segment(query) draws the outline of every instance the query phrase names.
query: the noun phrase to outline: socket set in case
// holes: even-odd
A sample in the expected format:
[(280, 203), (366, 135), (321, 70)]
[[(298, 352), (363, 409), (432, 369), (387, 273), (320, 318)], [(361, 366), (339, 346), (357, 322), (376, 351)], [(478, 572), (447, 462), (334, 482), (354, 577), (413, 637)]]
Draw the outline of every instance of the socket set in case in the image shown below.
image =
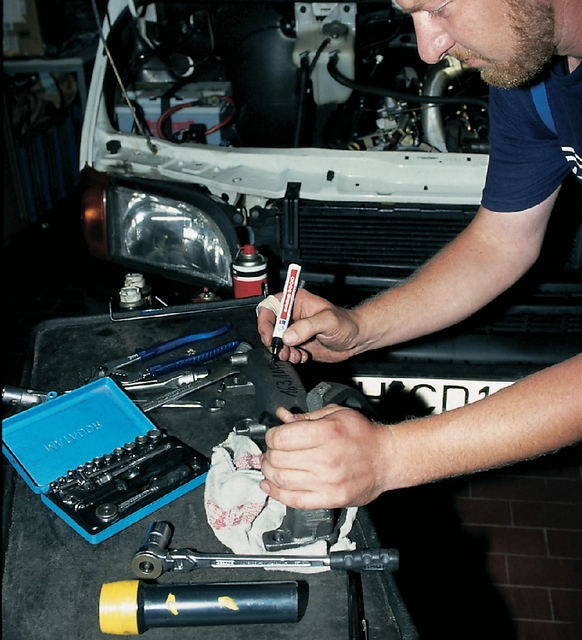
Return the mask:
[(180, 440), (157, 429), (114, 382), (105, 378), (68, 393), (9, 418), (3, 423), (3, 452), (31, 488), (40, 495), (42, 501), (89, 542), (96, 544), (108, 538), (203, 483), (210, 464), (207, 458)]

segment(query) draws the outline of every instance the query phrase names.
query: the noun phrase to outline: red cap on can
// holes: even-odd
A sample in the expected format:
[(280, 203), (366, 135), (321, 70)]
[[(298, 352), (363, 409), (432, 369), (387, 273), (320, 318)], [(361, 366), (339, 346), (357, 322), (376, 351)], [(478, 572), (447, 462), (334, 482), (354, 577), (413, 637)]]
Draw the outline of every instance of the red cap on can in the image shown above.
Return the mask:
[(233, 285), (235, 298), (241, 298), (262, 295), (268, 290), (267, 283), (267, 259), (258, 252), (254, 245), (250, 244), (243, 244), (232, 265)]

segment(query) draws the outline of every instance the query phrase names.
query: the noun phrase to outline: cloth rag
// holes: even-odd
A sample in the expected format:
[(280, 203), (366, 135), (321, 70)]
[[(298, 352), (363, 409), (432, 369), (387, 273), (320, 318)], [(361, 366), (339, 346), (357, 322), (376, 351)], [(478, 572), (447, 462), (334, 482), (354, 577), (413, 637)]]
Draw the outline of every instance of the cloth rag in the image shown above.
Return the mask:
[[(260, 470), (262, 453), (259, 447), (250, 437), (236, 434), (233, 430), (224, 442), (214, 448), (211, 459), (211, 466), (206, 478), (204, 502), (208, 522), (218, 539), (236, 554), (323, 556), (328, 554), (327, 541), (319, 540), (298, 548), (272, 552), (265, 551), (262, 538), (263, 533), (278, 528), (281, 524), (286, 512), (285, 505), (267, 496), (259, 485), (264, 476)], [(345, 551), (355, 549), (356, 545), (348, 537), (357, 513), (357, 506), (346, 509), (346, 517), (340, 528), (338, 539), (329, 551)], [(294, 569), (303, 573), (310, 573), (329, 570), (328, 566)]]

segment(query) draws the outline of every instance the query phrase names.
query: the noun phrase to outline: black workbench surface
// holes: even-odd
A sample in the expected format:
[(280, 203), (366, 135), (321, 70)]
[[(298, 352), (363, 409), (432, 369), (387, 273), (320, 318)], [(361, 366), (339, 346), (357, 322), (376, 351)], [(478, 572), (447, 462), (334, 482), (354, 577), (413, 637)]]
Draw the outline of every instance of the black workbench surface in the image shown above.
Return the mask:
[[(4, 513), (7, 528), (3, 582), (3, 637), (9, 640), (92, 640), (107, 637), (99, 630), (98, 607), (100, 589), (103, 583), (134, 579), (130, 564), (134, 550), (141, 544), (151, 521), (164, 520), (173, 524), (175, 533), (170, 546), (193, 548), (201, 552), (227, 552), (208, 525), (203, 506), (204, 490), (203, 485), (96, 546), (86, 541), (42, 503), (41, 499), (10, 469)], [(80, 370), (164, 340), (214, 327), (229, 320), (234, 326), (230, 336), (244, 339), (256, 349), (263, 349), (256, 331), (255, 300), (241, 302), (199, 304), (186, 307), (171, 307), (157, 315), (134, 318), (130, 316), (96, 316), (51, 321), (38, 326), (32, 338), (30, 376), (24, 383), (31, 389), (63, 391), (78, 386)], [(277, 580), (307, 580), (309, 587), (309, 602), (303, 619), (297, 623), (150, 629), (145, 636), (154, 639), (241, 638), (317, 638), (333, 640), (348, 639), (346, 573), (335, 571), (308, 575), (258, 569), (201, 569), (189, 574), (163, 574), (158, 583), (178, 583)], [(238, 418), (258, 417), (261, 399), (254, 393), (229, 397), (226, 390), (224, 409), (211, 414), (203, 409), (156, 409), (147, 414), (153, 423), (210, 457), (212, 449), (226, 438)], [(363, 575), (366, 615), (369, 621), (370, 639), (411, 639), (417, 637), (389, 573), (371, 572)], [(359, 547), (379, 545), (366, 511), (361, 509), (351, 536)], [(217, 394), (217, 385), (197, 392), (197, 400)]]

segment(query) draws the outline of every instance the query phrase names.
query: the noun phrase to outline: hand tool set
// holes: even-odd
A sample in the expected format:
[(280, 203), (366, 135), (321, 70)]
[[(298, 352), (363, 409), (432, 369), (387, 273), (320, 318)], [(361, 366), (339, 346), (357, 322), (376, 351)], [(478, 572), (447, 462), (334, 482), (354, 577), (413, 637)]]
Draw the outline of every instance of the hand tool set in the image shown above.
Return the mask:
[(98, 456), (74, 469), (68, 470), (66, 474), (51, 482), (47, 497), (81, 527), (93, 535), (98, 534), (119, 519), (132, 514), (207, 471), (210, 462), (198, 452), (171, 435), (166, 435), (157, 429), (150, 429), (145, 435), (141, 435), (108, 453)]
[[(179, 401), (189, 394), (238, 374), (240, 360), (234, 352), (243, 353), (252, 347), (241, 340), (233, 340), (193, 354), (179, 355), (171, 360), (143, 366), (147, 362), (202, 341), (218, 338), (232, 329), (232, 324), (227, 322), (210, 330), (193, 333), (142, 349), (128, 356), (109, 361), (79, 374), (82, 381), (78, 388), (61, 392), (42, 392), (11, 387), (3, 387), (3, 404), (19, 413), (4, 420), (3, 451), (25, 480), (49, 507), (91, 543), (98, 543), (202, 483), (209, 468), (209, 460), (177, 437), (158, 429), (144, 416), (147, 412), (165, 405), (180, 406)], [(222, 408), (225, 400), (216, 398), (198, 404), (211, 413)], [(199, 369), (200, 365), (212, 365), (211, 369)]]
[[(204, 429), (205, 420), (226, 418), (234, 435), (252, 438), (264, 452), (266, 430), (281, 423), (274, 415), (279, 405), (298, 412), (313, 411), (334, 402), (372, 413), (364, 395), (338, 382), (318, 384), (308, 392), (293, 365), (274, 358), (264, 346), (255, 347), (241, 338), (227, 340), (224, 336), (234, 328), (231, 321), (150, 345), (95, 365), (87, 358), (77, 372), (78, 382), (60, 391), (38, 391), (14, 387), (3, 387), (3, 405), (13, 413), (4, 422), (3, 449), (10, 461), (43, 502), (87, 541), (97, 545), (205, 483), (211, 460), (190, 445), (187, 432), (173, 433), (171, 424), (183, 424), (188, 409), (201, 409), (193, 415), (191, 429)], [(264, 550), (256, 553), (202, 553), (190, 548), (169, 548), (174, 526), (163, 520), (151, 522), (144, 541), (129, 558), (133, 579), (102, 583), (99, 605), (99, 623), (102, 634), (135, 635), (157, 627), (296, 623), (302, 621), (310, 600), (310, 579), (296, 580), (289, 573), (345, 572), (347, 592), (347, 617), (344, 624), (351, 640), (365, 640), (369, 637), (361, 575), (390, 574), (398, 568), (398, 551), (376, 547), (332, 551), (347, 510), (327, 509), (304, 511), (287, 508), (280, 524), (258, 536)], [(206, 582), (206, 576), (218, 568), (234, 571), (234, 581)], [(255, 575), (258, 569), (284, 571), (285, 579), (262, 580)], [(173, 575), (194, 572), (193, 583), (170, 583)], [(241, 582), (239, 571), (253, 578)], [(317, 551), (306, 549), (317, 544)]]

